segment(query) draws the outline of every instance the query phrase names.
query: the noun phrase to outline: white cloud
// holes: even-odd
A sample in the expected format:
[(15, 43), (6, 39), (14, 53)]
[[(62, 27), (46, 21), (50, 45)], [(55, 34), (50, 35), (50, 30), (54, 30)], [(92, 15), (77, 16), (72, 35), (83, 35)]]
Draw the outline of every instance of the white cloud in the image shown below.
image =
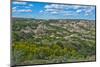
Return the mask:
[(90, 14), (86, 13), (85, 16), (88, 16)]
[(30, 4), (28, 5), (32, 7), (33, 5), (34, 4)]
[(96, 8), (93, 7), (91, 7), (87, 9), (86, 12), (86, 13), (91, 12)]
[(76, 5), (72, 7), (74, 8), (72, 9), (87, 9), (89, 7), (87, 6)]
[(57, 14), (59, 12), (54, 11), (52, 12), (50, 13), (52, 14)]
[(56, 9), (45, 9), (45, 11), (49, 12), (56, 11)]
[(12, 10), (12, 12), (32, 12), (32, 10), (30, 9), (22, 9), (18, 10)]
[(64, 14), (64, 16), (74, 16), (72, 15), (76, 16), (79, 16), (79, 14), (75, 14), (71, 13), (73, 14), (69, 13), (65, 13), (67, 14)]
[(84, 13), (84, 15), (90, 15), (95, 8), (96, 7), (90, 6), (75, 6), (72, 8), (76, 9), (76, 12), (79, 13), (83, 11)]
[(74, 9), (78, 9), (82, 7), (80, 6), (73, 6)]
[(27, 9), (26, 11), (26, 9), (22, 9), (22, 10), (17, 11), (20, 12), (32, 12), (32, 10), (31, 9)]
[(82, 9), (79, 9), (75, 11), (78, 13), (82, 12)]
[(85, 10), (85, 15), (88, 16), (86, 15), (90, 15), (94, 12), (92, 11), (95, 10), (95, 7), (92, 7), (91, 5), (91, 7)]
[(66, 5), (52, 4), (48, 4), (50, 5), (45, 5), (44, 8), (45, 8), (44, 13), (58, 14), (60, 14), (64, 16), (74, 15), (79, 16), (81, 14), (78, 14), (83, 12), (84, 14), (82, 15), (90, 15), (94, 9), (94, 7), (92, 6), (88, 6), (74, 5)]
[(48, 13), (55, 14), (64, 12), (64, 11), (66, 8), (67, 10), (66, 5), (62, 5), (54, 4), (49, 4), (51, 5), (46, 5), (44, 8), (46, 9), (44, 10), (46, 13), (50, 12)]
[(17, 8), (18, 7), (12, 7), (13, 10)]
[(79, 6), (81, 7), (77, 7), (76, 11), (77, 13), (84, 12), (84, 15), (87, 16), (92, 14), (93, 12), (94, 9), (95, 11), (95, 7), (91, 6)]
[(28, 3), (26, 2), (13, 2), (13, 4), (25, 5)]
[[(33, 8), (33, 5), (32, 4), (28, 4), (30, 5), (23, 6), (23, 8)], [(21, 7), (22, 7), (22, 6), (21, 5)]]
[(48, 9), (56, 7), (53, 5), (55, 4), (50, 4), (52, 5), (46, 5), (44, 8)]
[(16, 5), (12, 7), (12, 12), (32, 12), (32, 9), (31, 9), (34, 5), (33, 4), (29, 4), (26, 2), (13, 2), (14, 5)]
[(45, 8), (48, 9), (85, 9), (90, 8), (90, 6), (86, 6), (76, 5), (62, 5), (56, 4), (52, 4), (50, 5), (46, 5)]
[(42, 11), (44, 10), (40, 10), (40, 13), (44, 12)]
[(51, 5), (47, 5), (43, 8), (50, 9), (63, 9), (67, 6), (66, 5), (62, 5), (54, 4), (49, 4)]
[(43, 8), (48, 9), (75, 9), (73, 10), (82, 9), (86, 9), (90, 8), (90, 6), (86, 6), (76, 5), (67, 5), (55, 4), (49, 4), (51, 5), (47, 5)]
[(76, 10), (77, 13), (82, 11), (82, 10), (78, 8), (82, 8), (82, 6), (72, 5), (63, 5), (53, 4), (49, 4), (51, 5), (47, 5), (43, 8), (45, 8), (45, 11), (50, 12), (56, 11), (61, 13), (65, 13), (71, 11), (72, 10)]

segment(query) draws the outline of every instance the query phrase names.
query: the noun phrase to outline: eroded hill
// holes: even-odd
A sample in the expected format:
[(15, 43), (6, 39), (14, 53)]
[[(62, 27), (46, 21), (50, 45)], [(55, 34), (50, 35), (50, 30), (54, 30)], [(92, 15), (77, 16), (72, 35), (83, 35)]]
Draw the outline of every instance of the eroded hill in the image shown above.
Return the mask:
[(67, 62), (84, 61), (94, 61), (95, 59), (95, 50), (96, 46), (95, 39), (96, 32), (95, 27), (95, 21), (93, 20), (73, 20), (69, 19), (65, 20), (64, 19), (56, 20), (42, 20), (30, 19), (14, 18), (12, 22), (12, 52), (13, 50), (12, 54), (13, 56), (12, 60), (16, 62), (12, 64), (36, 64), (53, 63)]

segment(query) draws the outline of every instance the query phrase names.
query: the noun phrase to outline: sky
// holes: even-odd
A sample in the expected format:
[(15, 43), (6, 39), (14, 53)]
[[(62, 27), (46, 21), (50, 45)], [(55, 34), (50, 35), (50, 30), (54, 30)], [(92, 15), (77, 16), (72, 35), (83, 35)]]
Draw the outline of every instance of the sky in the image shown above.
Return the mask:
[(96, 13), (95, 9), (95, 6), (78, 5), (66, 4), (60, 4), (50, 3), (36, 2), (19, 2), (13, 1), (12, 4), (12, 17), (23, 18), (27, 18), (42, 19), (84, 19), (91, 20), (95, 20), (95, 11)]

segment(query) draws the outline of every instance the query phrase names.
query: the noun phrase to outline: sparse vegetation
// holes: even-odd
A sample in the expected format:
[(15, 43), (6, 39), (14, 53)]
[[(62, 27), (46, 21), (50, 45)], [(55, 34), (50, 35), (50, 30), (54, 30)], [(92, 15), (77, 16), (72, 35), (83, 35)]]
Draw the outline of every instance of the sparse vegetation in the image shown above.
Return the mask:
[(43, 20), (29, 19), (17, 18), (13, 18), (12, 27), (12, 61), (15, 61), (12, 63), (16, 65), (25, 64), (37, 64), (54, 63), (68, 62), (83, 61), (91, 61), (95, 60), (95, 49), (96, 46), (95, 41), (95, 21), (91, 20), (57, 20)]

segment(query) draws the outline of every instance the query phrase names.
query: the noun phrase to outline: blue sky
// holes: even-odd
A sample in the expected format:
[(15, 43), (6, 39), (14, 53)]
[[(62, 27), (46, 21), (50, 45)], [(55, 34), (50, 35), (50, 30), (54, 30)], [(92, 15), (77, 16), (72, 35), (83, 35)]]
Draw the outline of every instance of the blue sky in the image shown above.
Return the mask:
[(82, 19), (95, 20), (95, 6), (87, 6), (83, 5), (85, 6), (79, 5), (69, 5), (65, 4), (67, 5), (61, 4), (57, 4), (49, 3), (35, 2), (19, 2), (13, 1), (12, 4), (12, 17), (24, 18), (28, 18), (43, 19)]

